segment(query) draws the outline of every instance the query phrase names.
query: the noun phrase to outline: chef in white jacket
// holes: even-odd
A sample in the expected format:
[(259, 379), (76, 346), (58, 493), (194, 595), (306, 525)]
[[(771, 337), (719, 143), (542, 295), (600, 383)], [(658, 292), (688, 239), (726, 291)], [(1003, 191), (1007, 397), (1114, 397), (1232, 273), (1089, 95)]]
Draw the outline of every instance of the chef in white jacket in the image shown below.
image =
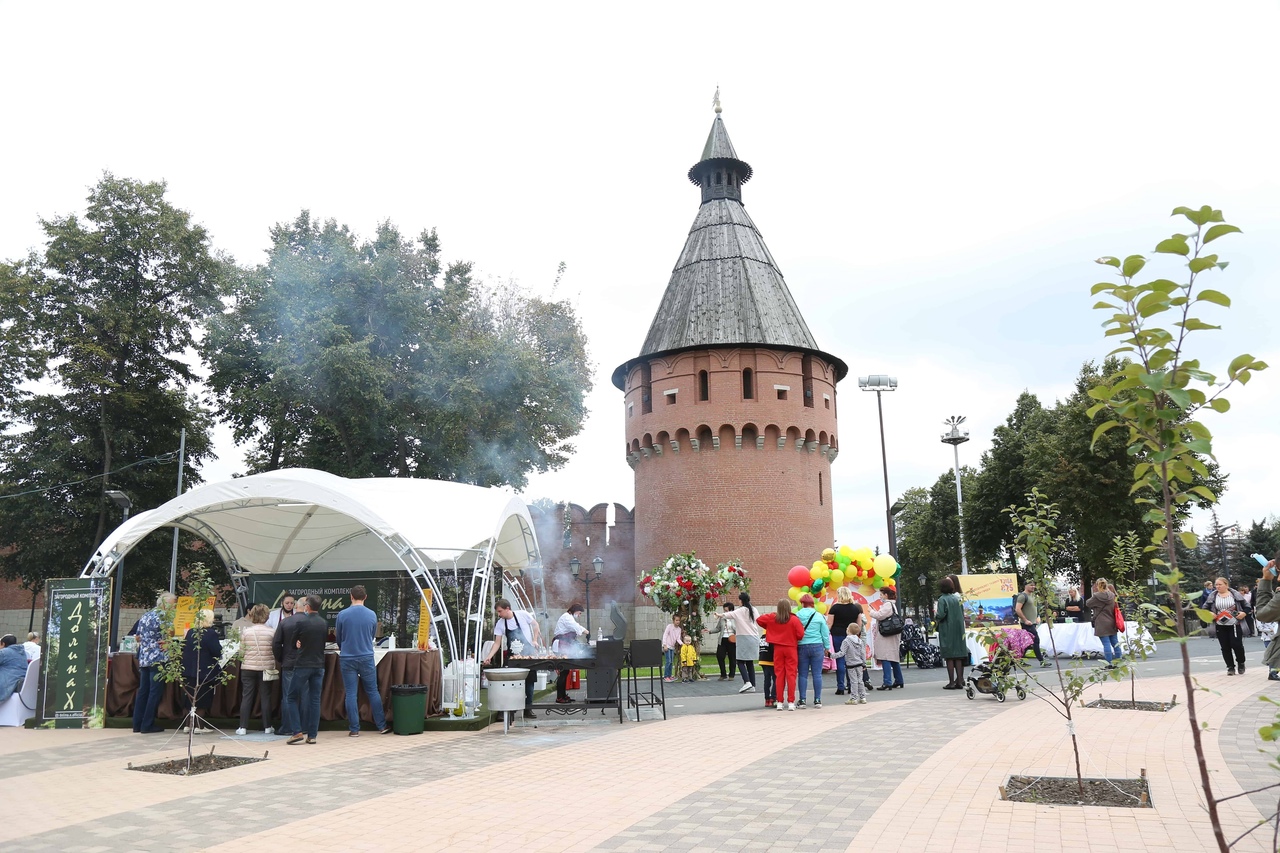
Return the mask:
[[(581, 655), (580, 638), (589, 639), (587, 629), (577, 621), (577, 616), (585, 611), (581, 604), (573, 603), (556, 623), (553, 636), (553, 652), (573, 658)], [(567, 691), (567, 683), (571, 669), (563, 669), (559, 671), (556, 683), (557, 693), (556, 702), (560, 704), (573, 702)]]

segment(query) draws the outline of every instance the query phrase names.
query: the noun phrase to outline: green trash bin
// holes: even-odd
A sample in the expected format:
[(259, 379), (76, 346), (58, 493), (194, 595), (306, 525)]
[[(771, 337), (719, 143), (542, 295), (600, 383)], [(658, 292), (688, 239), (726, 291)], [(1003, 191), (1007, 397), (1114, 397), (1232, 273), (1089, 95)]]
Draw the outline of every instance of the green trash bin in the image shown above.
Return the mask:
[(428, 687), (424, 685), (409, 685), (395, 685), (390, 688), (393, 714), (393, 732), (398, 735), (410, 735), (423, 733), (426, 710), (426, 704)]

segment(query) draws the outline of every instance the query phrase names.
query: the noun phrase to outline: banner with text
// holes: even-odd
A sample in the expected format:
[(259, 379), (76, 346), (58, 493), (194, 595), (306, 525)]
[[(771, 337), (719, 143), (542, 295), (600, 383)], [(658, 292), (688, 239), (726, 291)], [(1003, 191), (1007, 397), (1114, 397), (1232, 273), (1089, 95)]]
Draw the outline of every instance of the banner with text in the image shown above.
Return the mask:
[(104, 723), (112, 579), (51, 579), (46, 582), (44, 622), (46, 645), (38, 706), (41, 719), (57, 728), (102, 728)]
[[(332, 629), (340, 612), (350, 605), (350, 588), (357, 583), (365, 586), (367, 593), (366, 606), (375, 611), (379, 618), (379, 637), (394, 633), (400, 648), (420, 647), (419, 629), (424, 602), (429, 613), (430, 599), (425, 602), (415, 583), (406, 573), (341, 573), (267, 574), (251, 575), (249, 579), (249, 596), (251, 601), (276, 609), (287, 594), (296, 599), (315, 594), (321, 601), (321, 612)], [(433, 629), (428, 618), (428, 632)]]
[(963, 606), (967, 624), (974, 625), (980, 623), (991, 625), (1014, 625), (1018, 623), (1013, 611), (1013, 601), (1018, 591), (1016, 574), (971, 574), (960, 576)]

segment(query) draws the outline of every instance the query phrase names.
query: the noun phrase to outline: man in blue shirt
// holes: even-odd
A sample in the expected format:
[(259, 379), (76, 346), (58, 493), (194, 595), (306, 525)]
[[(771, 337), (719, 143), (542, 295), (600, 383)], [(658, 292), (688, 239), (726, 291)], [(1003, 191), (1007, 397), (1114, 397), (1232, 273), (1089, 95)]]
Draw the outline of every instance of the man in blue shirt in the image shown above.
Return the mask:
[(340, 668), (345, 690), (345, 702), (350, 738), (360, 735), (360, 721), (358, 705), (358, 690), (362, 682), (369, 701), (375, 726), (383, 735), (393, 731), (387, 726), (377, 684), (373, 646), (378, 622), (377, 615), (365, 605), (367, 591), (363, 585), (355, 585), (350, 590), (351, 606), (341, 611), (336, 618), (335, 638), (340, 650)]

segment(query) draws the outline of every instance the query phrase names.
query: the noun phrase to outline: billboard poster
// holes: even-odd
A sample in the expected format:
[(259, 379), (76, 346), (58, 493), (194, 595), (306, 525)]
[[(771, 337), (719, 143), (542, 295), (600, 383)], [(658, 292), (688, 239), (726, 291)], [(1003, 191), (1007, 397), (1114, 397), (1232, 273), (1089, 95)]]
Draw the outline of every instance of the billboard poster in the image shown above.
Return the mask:
[[(322, 573), (311, 572), (282, 574), (257, 574), (249, 576), (249, 597), (251, 602), (264, 604), (275, 610), (287, 594), (297, 599), (310, 595), (316, 595), (321, 601), (320, 613), (333, 629), (339, 613), (350, 605), (350, 588), (356, 584), (364, 585), (367, 592), (366, 606), (378, 613), (380, 631), (379, 636), (394, 634), (399, 648), (417, 648), (420, 642), (419, 630), (423, 599), (416, 585), (406, 573)], [(428, 631), (433, 630), (428, 619)]]
[(202, 608), (197, 608), (195, 599), (191, 596), (181, 596), (177, 597), (173, 626), (173, 637), (184, 637), (187, 631), (194, 626), (197, 609), (207, 609), (212, 610), (215, 606), (215, 597), (208, 596)]
[(1018, 592), (1016, 573), (1002, 574), (972, 574), (960, 576), (963, 607), (967, 623), (974, 628), (980, 624), (988, 626), (1016, 625), (1018, 621), (1014, 612), (1014, 599)]
[(44, 631), (46, 644), (38, 705), (40, 719), (56, 728), (101, 728), (104, 724), (112, 581), (108, 578), (48, 579), (45, 591)]

